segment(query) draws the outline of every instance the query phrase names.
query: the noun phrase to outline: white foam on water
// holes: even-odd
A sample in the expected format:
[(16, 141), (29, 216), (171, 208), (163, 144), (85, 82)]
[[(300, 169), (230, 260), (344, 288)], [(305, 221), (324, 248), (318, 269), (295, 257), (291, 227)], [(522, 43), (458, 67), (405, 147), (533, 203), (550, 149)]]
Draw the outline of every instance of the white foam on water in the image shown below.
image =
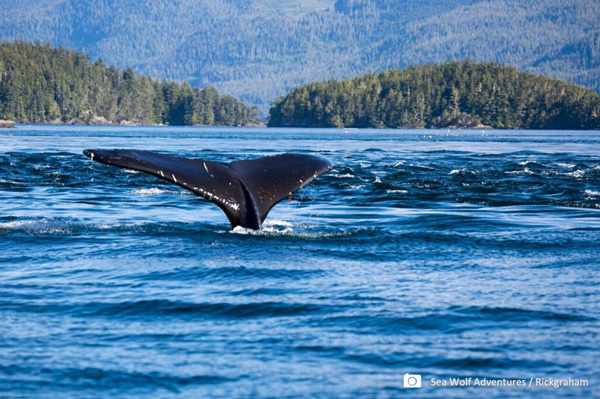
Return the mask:
[(594, 166), (594, 167), (584, 170), (582, 169), (576, 170), (572, 172), (564, 173), (564, 175), (569, 176), (571, 176), (577, 178), (581, 178), (585, 177), (588, 173), (592, 173), (600, 171), (600, 166)]
[(575, 164), (567, 163), (557, 163), (556, 165), (562, 168), (567, 168), (571, 169), (575, 167), (576, 166)]
[(390, 194), (395, 193), (405, 194), (409, 192), (406, 190), (399, 190), (389, 189), (385, 191)]
[(572, 172), (566, 173), (565, 174), (565, 175), (570, 176), (577, 178), (583, 178), (585, 175), (585, 171), (581, 170), (577, 170)]
[(354, 178), (355, 176), (351, 174), (347, 173), (348, 174), (339, 175), (341, 174), (330, 174), (329, 176), (337, 178)]
[(532, 175), (536, 173), (532, 171), (529, 168), (525, 167), (525, 169), (520, 171), (507, 171), (503, 173), (514, 175), (521, 175), (525, 174)]
[(99, 228), (105, 230), (109, 229), (113, 229), (126, 228), (140, 226), (144, 224), (141, 222), (131, 222), (129, 223), (123, 223), (105, 224), (99, 225)]
[(189, 194), (187, 192), (178, 190), (171, 190), (163, 189), (156, 187), (152, 187), (154, 188), (140, 189), (136, 189), (132, 190), (132, 193), (140, 195), (145, 196), (159, 195), (169, 193), (181, 194), (181, 195), (185, 194)]
[(265, 226), (273, 227), (274, 226), (278, 226), (291, 227), (292, 225), (290, 222), (282, 220), (276, 219), (269, 219), (263, 224), (263, 228)]
[(524, 166), (526, 166), (532, 164), (538, 164), (542, 166), (547, 166), (545, 165), (535, 161), (529, 160), (527, 161), (523, 161), (519, 163), (519, 165)]
[(34, 221), (13, 221), (9, 222), (4, 222), (0, 223), (0, 229), (16, 229), (23, 226), (28, 225), (30, 225), (34, 223)]
[(0, 230), (6, 230), (19, 231), (28, 233), (45, 234), (54, 234), (58, 233), (61, 234), (71, 232), (73, 229), (73, 224), (61, 221), (49, 220), (24, 220), (18, 221), (4, 222), (0, 223)]
[(256, 230), (239, 226), (235, 226), (229, 233), (235, 234), (248, 235), (260, 236), (267, 235), (265, 236), (274, 235), (286, 235), (293, 234), (293, 229), (290, 227), (286, 227), (282, 229), (275, 226), (263, 226), (260, 230)]

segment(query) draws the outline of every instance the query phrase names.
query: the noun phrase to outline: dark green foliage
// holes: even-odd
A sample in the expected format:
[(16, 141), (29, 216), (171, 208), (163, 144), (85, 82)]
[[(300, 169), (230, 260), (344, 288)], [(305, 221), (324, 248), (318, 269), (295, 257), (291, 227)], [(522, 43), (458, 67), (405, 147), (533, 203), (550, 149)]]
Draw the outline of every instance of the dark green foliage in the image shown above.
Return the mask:
[(211, 85), (248, 103), (258, 105), (265, 116), (272, 101), (294, 87), (314, 81), (355, 77), (367, 72), (454, 60), (469, 59), (494, 62), (517, 67), (521, 70), (567, 80), (600, 91), (600, 54), (599, 50), (600, 18), (600, 0), (242, 0), (180, 0), (158, 1), (124, 0), (1, 0), (0, 5), (0, 39), (40, 40), (86, 52), (94, 59), (101, 56), (105, 61), (154, 77), (188, 81), (195, 87)]
[(588, 89), (557, 80), (521, 72), (514, 68), (490, 63), (448, 62), (441, 65), (431, 64), (399, 70), (385, 71), (378, 75), (370, 73), (362, 77), (344, 81), (332, 80), (320, 83), (313, 83), (295, 89), (277, 101), (271, 108), (269, 126), (374, 127), (475, 127), (481, 124), (496, 128), (517, 129), (600, 129), (600, 95)]
[(28, 123), (52, 122), (73, 123), (117, 123), (126, 122), (148, 124), (194, 125), (247, 125), (259, 122), (257, 109), (246, 106), (230, 96), (220, 96), (214, 88), (194, 89), (186, 82), (181, 85), (168, 81), (159, 82), (143, 76), (136, 76), (130, 68), (124, 70), (111, 66), (107, 68), (101, 59), (92, 64), (88, 56), (77, 52), (40, 44), (31, 44), (19, 41), (12, 43), (0, 42), (0, 119), (8, 119)]

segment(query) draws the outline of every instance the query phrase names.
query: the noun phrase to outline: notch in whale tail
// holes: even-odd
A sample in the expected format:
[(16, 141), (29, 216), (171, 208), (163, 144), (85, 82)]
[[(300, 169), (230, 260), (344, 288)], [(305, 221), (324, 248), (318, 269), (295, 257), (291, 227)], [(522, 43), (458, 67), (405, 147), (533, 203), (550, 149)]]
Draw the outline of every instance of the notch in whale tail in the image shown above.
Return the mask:
[(260, 228), (268, 213), (276, 204), (304, 186), (320, 175), (332, 169), (333, 163), (324, 157), (312, 155), (289, 153), (250, 160), (236, 161), (227, 166), (208, 161), (178, 157), (149, 151), (124, 149), (110, 150), (97, 150), (87, 149), (82, 152), (95, 161), (109, 165), (148, 173), (171, 182), (209, 200), (217, 205), (224, 211), (233, 227), (240, 226), (256, 230)]

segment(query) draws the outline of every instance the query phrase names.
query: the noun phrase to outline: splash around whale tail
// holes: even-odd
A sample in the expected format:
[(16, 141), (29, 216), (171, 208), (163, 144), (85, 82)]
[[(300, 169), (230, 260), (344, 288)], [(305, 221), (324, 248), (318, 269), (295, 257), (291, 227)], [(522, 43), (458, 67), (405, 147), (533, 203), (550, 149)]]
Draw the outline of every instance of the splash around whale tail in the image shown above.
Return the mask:
[(333, 167), (332, 161), (320, 156), (289, 153), (250, 160), (236, 161), (227, 166), (217, 163), (203, 160), (178, 157), (149, 151), (124, 149), (106, 150), (87, 149), (82, 152), (95, 161), (109, 165), (148, 173), (171, 182), (209, 200), (217, 205), (224, 211), (233, 227), (240, 226), (252, 229), (259, 229), (272, 207)]

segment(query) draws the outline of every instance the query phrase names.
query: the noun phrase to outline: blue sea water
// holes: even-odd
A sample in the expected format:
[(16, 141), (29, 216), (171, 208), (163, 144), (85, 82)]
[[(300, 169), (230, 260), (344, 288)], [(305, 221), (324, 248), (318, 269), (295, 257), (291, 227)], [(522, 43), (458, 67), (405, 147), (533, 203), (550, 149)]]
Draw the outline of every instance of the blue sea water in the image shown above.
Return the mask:
[[(600, 356), (600, 132), (292, 129), (20, 126), (0, 134), (0, 394), (31, 398), (225, 398), (598, 397)], [(262, 232), (232, 229), (216, 205), (154, 177), (92, 162), (80, 152), (86, 148), (138, 148), (221, 162), (288, 152), (317, 153), (331, 159), (337, 167), (273, 209)], [(456, 377), (533, 380), (532, 387), (431, 387), (431, 378), (443, 380)], [(588, 379), (588, 387), (539, 387), (535, 379)], [(404, 373), (421, 374), (422, 389), (404, 389)]]

